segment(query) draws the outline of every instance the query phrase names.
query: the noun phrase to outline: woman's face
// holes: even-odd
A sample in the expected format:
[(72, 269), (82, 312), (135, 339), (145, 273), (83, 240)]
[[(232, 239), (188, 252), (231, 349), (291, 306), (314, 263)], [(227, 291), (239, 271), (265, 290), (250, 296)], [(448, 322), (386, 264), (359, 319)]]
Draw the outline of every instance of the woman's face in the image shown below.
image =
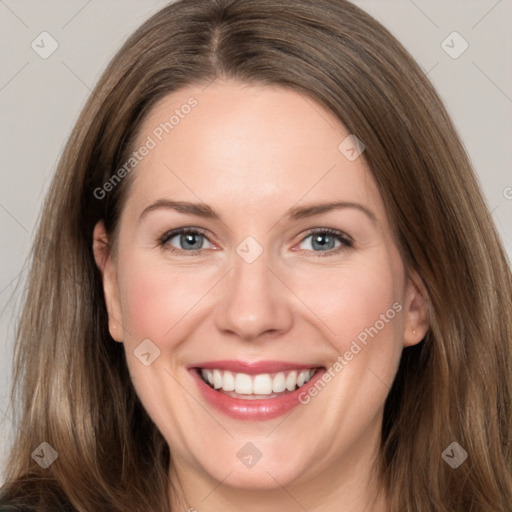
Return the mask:
[[(377, 453), (384, 402), (395, 375), (403, 346), (419, 342), (426, 330), (425, 309), (419, 278), (408, 279), (376, 184), (344, 126), (319, 104), (291, 90), (217, 81), (204, 88), (190, 87), (169, 95), (156, 106), (144, 122), (135, 148), (139, 156), (120, 221), (117, 257), (103, 259), (96, 246), (97, 261), (102, 270), (112, 338), (123, 343), (132, 380), (141, 401), (170, 446), (174, 472), (195, 477), (196, 485), (212, 490), (212, 480), (243, 489), (301, 489), (315, 481), (318, 488), (337, 478), (355, 478), (365, 473)], [(95, 239), (105, 236), (101, 222), (95, 229)]]

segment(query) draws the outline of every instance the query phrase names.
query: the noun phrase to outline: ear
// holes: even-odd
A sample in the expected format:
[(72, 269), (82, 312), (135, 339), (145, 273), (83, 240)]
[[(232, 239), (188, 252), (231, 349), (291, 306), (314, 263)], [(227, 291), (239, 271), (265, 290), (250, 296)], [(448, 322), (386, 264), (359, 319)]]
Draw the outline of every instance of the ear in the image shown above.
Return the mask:
[(107, 233), (102, 219), (95, 226), (93, 232), (93, 251), (96, 264), (98, 267), (102, 276), (103, 289), (109, 320), (109, 331), (113, 339), (119, 342), (123, 342), (122, 313), (121, 304), (119, 298), (120, 294), (117, 279), (116, 267), (111, 252), (111, 247)]
[(416, 271), (409, 269), (408, 274), (406, 288), (406, 294), (404, 308), (404, 319), (405, 317), (404, 327), (403, 344), (405, 347), (415, 345), (422, 341), (428, 331), (430, 324), (428, 306), (429, 300), (428, 293), (422, 279)]

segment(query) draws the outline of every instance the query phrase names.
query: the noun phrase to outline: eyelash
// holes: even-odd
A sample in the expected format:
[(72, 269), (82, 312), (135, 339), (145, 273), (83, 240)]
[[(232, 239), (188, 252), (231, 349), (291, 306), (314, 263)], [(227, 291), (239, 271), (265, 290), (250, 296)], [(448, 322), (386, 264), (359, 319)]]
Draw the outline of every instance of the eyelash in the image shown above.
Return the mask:
[(327, 250), (328, 251), (312, 251), (306, 250), (306, 253), (314, 253), (314, 255), (309, 255), (306, 257), (327, 257), (335, 255), (342, 251), (346, 250), (353, 247), (353, 241), (351, 237), (340, 231), (328, 228), (316, 228), (309, 231), (300, 241), (300, 243), (304, 242), (308, 238), (313, 235), (318, 234), (322, 234), (334, 237), (342, 244), (339, 247)]
[[(315, 253), (315, 256), (306, 256), (309, 257), (326, 257), (331, 256), (349, 248), (353, 247), (353, 240), (347, 235), (340, 231), (328, 228), (316, 228), (311, 230), (298, 242), (301, 243), (311, 236), (317, 234), (322, 234), (332, 236), (338, 239), (342, 243), (339, 247), (325, 251), (314, 251), (306, 250), (306, 252), (311, 252)], [(165, 233), (158, 241), (160, 246), (165, 250), (178, 254), (189, 253), (187, 254), (197, 255), (203, 251), (203, 249), (198, 249), (187, 251), (173, 247), (167, 242), (179, 234), (199, 234), (204, 236), (208, 239), (205, 231), (198, 228), (179, 228)]]

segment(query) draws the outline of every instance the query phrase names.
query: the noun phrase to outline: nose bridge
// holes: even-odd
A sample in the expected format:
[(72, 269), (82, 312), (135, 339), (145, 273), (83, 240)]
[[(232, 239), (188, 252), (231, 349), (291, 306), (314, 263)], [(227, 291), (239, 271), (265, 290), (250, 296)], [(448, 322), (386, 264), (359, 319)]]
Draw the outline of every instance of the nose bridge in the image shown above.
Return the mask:
[[(237, 293), (243, 292), (244, 288), (255, 293), (265, 292), (269, 293), (272, 286), (269, 282), (271, 273), (268, 268), (271, 263), (271, 256), (268, 250), (264, 250), (262, 246), (250, 236), (236, 247), (236, 255), (234, 256), (233, 263), (232, 281)], [(245, 292), (239, 299), (240, 300), (246, 296)]]
[(254, 339), (268, 331), (284, 331), (290, 328), (292, 317), (286, 294), (286, 289), (269, 268), (272, 264), (270, 251), (266, 251), (253, 237), (247, 237), (236, 247), (236, 252), (233, 256), (233, 268), (227, 277), (223, 299), (217, 311), (216, 321), (219, 329), (232, 332), (245, 339)]

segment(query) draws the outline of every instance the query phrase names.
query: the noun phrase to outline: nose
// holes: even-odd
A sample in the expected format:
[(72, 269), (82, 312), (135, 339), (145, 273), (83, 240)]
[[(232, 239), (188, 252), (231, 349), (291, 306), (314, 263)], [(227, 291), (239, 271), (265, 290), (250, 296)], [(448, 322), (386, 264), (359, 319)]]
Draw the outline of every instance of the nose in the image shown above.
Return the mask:
[(291, 291), (285, 285), (281, 276), (277, 276), (275, 271), (270, 269), (265, 252), (254, 261), (250, 263), (235, 254), (234, 267), (224, 281), (223, 296), (217, 305), (216, 314), (216, 326), (225, 333), (231, 333), (246, 341), (254, 341), (265, 335), (276, 335), (284, 333), (291, 329), (293, 318), (290, 301)]

